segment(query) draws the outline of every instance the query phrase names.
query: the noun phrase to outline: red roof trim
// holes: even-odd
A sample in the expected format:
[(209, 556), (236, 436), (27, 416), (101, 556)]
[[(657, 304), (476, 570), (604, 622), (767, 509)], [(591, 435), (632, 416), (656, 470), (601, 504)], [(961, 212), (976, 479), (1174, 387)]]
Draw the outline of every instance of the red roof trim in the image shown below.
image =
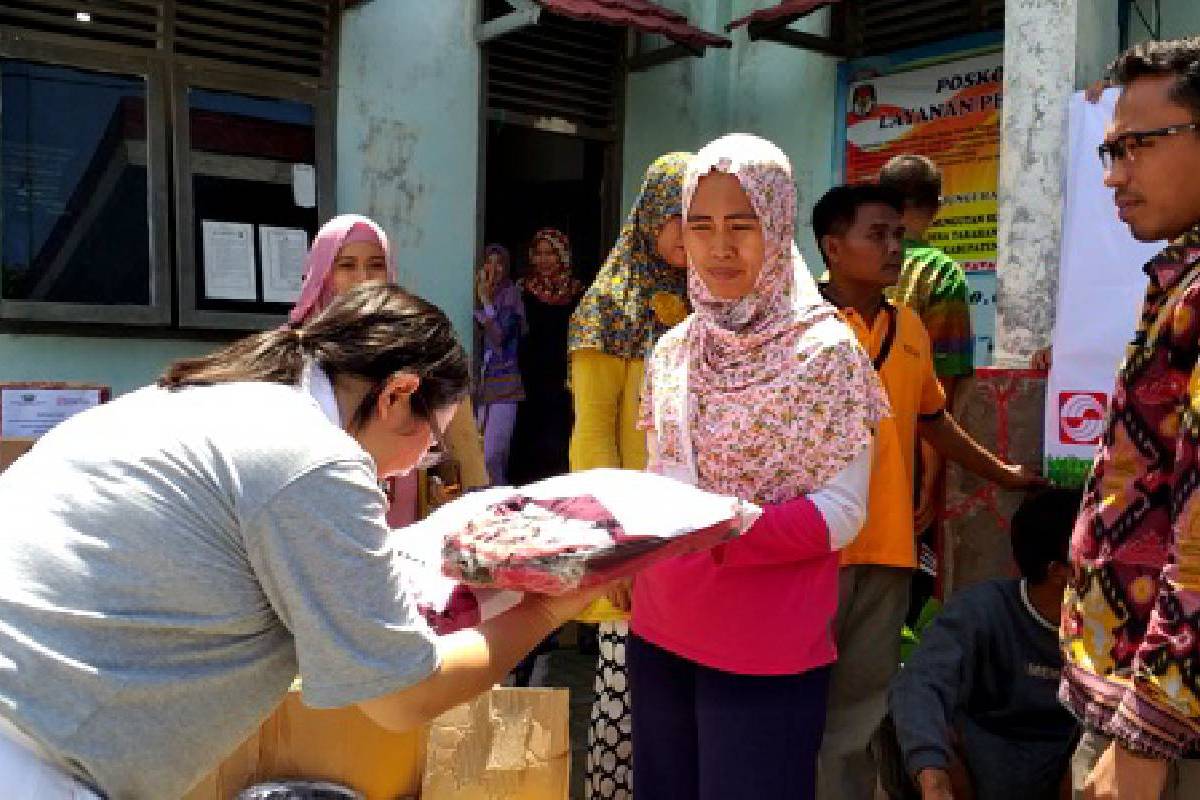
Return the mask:
[(646, 0), (537, 0), (547, 11), (575, 19), (632, 28), (647, 33), (659, 34), (677, 43), (695, 50), (701, 50), (708, 47), (731, 47), (732, 43), (728, 38), (701, 29), (690, 24), (686, 16)]
[(836, 4), (842, 0), (785, 0), (774, 6), (769, 8), (756, 11), (749, 15), (730, 22), (725, 28), (727, 32), (752, 23), (770, 23), (778, 21), (787, 24), (808, 15), (821, 8)]

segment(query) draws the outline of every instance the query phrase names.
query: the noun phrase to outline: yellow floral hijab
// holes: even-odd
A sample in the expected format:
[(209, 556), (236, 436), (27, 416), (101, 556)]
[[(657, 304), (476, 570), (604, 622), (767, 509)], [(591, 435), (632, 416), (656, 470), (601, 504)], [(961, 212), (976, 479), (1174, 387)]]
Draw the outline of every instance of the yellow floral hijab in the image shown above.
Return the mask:
[(649, 167), (639, 195), (608, 258), (572, 316), (568, 341), (569, 350), (593, 349), (622, 358), (645, 358), (660, 335), (687, 316), (687, 271), (662, 263), (656, 252), (656, 239), (664, 224), (673, 216), (681, 216), (683, 180), (690, 154), (676, 151), (660, 157)]

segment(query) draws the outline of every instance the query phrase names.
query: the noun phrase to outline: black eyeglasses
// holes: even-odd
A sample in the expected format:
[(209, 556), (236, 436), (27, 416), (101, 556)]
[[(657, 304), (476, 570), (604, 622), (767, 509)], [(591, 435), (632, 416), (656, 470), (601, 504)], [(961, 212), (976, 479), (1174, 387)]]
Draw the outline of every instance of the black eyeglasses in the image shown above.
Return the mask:
[(1173, 125), (1151, 130), (1131, 131), (1120, 134), (1098, 146), (1097, 152), (1102, 165), (1105, 170), (1111, 169), (1114, 163), (1131, 156), (1133, 151), (1146, 145), (1148, 141), (1156, 138), (1169, 136), (1183, 132), (1200, 130), (1200, 123), (1192, 122)]
[(414, 409), (427, 423), (434, 439), (434, 445), (418, 462), (417, 467), (421, 469), (427, 469), (440, 463), (448, 453), (444, 438), (445, 434), (440, 428), (426, 401), (417, 394), (413, 394), (410, 399)]

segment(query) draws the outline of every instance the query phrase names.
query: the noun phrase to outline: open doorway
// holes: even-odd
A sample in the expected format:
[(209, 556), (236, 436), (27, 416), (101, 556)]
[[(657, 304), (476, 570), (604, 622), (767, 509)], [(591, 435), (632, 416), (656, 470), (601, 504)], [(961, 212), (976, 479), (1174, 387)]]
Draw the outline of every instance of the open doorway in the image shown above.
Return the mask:
[[(519, 293), (524, 305), (526, 326), (516, 348), (523, 400), (501, 409), (495, 439), (510, 443), (503, 466), (488, 467), (516, 485), (569, 471), (568, 450), (573, 417), (568, 387), (567, 333), (571, 312), (597, 273), (616, 234), (620, 185), (621, 99), (624, 95), (627, 36), (625, 29), (543, 12), (537, 22), (517, 27), (483, 44), (484, 124), (481, 244), (502, 244), (511, 254), (511, 275), (524, 281)], [(487, 339), (480, 342), (480, 405), (487, 409), (490, 386), (511, 387), (512, 382), (490, 380), (494, 359)], [(511, 13), (511, 6), (501, 0), (485, 0), (481, 4), (483, 22)], [(540, 259), (530, 259), (531, 243), (544, 228), (562, 233), (539, 238)], [(492, 449), (492, 415), (484, 415), (485, 454)], [(508, 439), (503, 439), (509, 413), (516, 419)], [(570, 278), (561, 270), (559, 260), (570, 263)]]
[(488, 123), (485, 229), (485, 242), (502, 244), (512, 252), (514, 268), (518, 275), (527, 267), (529, 242), (537, 230), (548, 227), (558, 229), (570, 239), (575, 276), (586, 285), (593, 279), (608, 249), (601, 236), (608, 229), (604, 193), (606, 152), (611, 145), (605, 142), (493, 121)]
[[(517, 407), (504, 474), (508, 482), (518, 485), (569, 471), (568, 449), (573, 419), (568, 382), (567, 338), (570, 313), (596, 274), (607, 251), (610, 221), (606, 212), (606, 166), (612, 162), (610, 142), (497, 121), (488, 122), (484, 231), (487, 244), (501, 244), (510, 251), (512, 275), (521, 281), (525, 328), (517, 349), (524, 398)], [(530, 288), (531, 280), (541, 265), (530, 249), (545, 228), (561, 232), (575, 285), (569, 296), (547, 304)]]

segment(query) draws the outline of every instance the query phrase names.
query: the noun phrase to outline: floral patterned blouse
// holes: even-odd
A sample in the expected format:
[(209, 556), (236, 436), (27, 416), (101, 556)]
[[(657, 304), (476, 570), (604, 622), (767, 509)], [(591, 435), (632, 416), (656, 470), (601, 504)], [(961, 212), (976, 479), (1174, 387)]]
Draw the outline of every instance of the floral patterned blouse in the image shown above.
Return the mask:
[(1200, 492), (1200, 370), (1200, 230), (1199, 226), (1170, 244), (1146, 265), (1149, 283), (1140, 323), (1119, 374), (1105, 433), (1070, 548), (1077, 576), (1065, 599), (1062, 626), (1065, 660), (1061, 697), (1089, 727), (1116, 738), (1131, 750), (1163, 759), (1200, 756)]

